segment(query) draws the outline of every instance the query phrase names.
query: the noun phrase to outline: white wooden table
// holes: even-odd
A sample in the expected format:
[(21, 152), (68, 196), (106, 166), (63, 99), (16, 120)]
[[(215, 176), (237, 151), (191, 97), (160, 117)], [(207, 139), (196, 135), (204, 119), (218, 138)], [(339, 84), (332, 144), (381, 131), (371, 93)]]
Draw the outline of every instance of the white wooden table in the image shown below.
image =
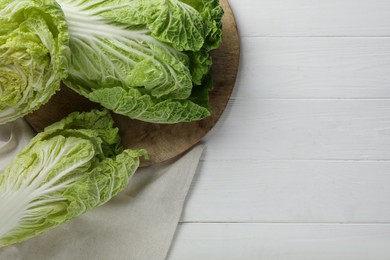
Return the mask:
[(204, 141), (207, 147), (194, 182), (168, 260), (231, 259), (293, 259), (297, 260), (336, 259), (367, 260), (390, 259), (390, 0), (230, 0), (240, 31), (242, 56), (237, 84), (227, 109), (218, 125)]

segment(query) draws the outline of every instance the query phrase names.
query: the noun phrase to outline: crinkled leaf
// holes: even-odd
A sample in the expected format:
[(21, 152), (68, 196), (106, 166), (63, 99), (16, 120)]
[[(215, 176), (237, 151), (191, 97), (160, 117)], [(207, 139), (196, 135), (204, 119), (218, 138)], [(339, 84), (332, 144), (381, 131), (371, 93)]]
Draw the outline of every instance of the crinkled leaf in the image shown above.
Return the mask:
[(19, 242), (40, 234), (70, 220), (79, 215), (106, 202), (124, 188), (139, 165), (139, 156), (146, 155), (144, 150), (124, 150), (119, 147), (118, 129), (113, 128), (113, 122), (108, 112), (95, 110), (87, 113), (73, 113), (63, 120), (48, 127), (44, 131), (33, 138), (29, 144), (21, 151), (0, 176), (0, 247)]
[[(198, 120), (210, 115), (209, 107), (192, 101), (193, 87), (200, 84), (199, 88), (209, 89), (202, 84), (211, 67), (211, 60), (208, 51), (219, 44), (220, 38), (212, 36), (221, 29), (221, 19), (223, 12), (217, 0), (199, 0), (197, 5), (176, 0), (109, 0), (105, 1), (93, 0), (58, 0), (63, 9), (69, 26), (70, 40), (70, 47), (72, 51), (72, 60), (68, 78), (63, 82), (75, 91), (115, 112), (144, 121), (164, 123), (173, 123)], [(175, 113), (171, 116), (165, 116), (169, 112)], [(159, 113), (156, 109), (163, 109)]]
[(17, 119), (40, 107), (59, 89), (60, 80), (67, 76), (68, 60), (70, 55), (68, 44), (69, 37), (67, 24), (60, 8), (54, 0), (0, 0), (0, 124)]

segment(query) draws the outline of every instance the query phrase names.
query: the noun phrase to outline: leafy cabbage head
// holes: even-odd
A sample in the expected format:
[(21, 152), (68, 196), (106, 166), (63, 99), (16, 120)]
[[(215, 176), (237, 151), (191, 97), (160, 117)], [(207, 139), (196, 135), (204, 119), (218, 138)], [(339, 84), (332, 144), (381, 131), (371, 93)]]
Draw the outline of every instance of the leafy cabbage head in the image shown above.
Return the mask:
[(53, 0), (0, 0), (0, 124), (17, 119), (40, 107), (59, 89), (60, 80), (66, 77), (70, 54), (68, 45), (69, 37), (67, 24), (60, 6)]
[(222, 25), (221, 21), (223, 12), (218, 0), (130, 0), (57, 0), (63, 10), (69, 26), (70, 44), (72, 55), (68, 78), (64, 80), (65, 84), (77, 92), (113, 111), (140, 120), (157, 123), (173, 123), (199, 120), (211, 114), (208, 104), (208, 92), (212, 85), (209, 73), (211, 62), (209, 51), (218, 47), (221, 40)]
[(86, 113), (73, 113), (61, 121), (46, 128), (44, 132), (40, 133), (17, 155), (0, 176), (0, 247), (19, 242), (40, 234), (70, 220), (79, 215), (106, 202), (124, 188), (139, 165), (139, 157), (146, 154), (143, 150), (121, 149), (118, 129), (113, 127), (113, 121), (108, 111), (99, 111), (95, 110)]

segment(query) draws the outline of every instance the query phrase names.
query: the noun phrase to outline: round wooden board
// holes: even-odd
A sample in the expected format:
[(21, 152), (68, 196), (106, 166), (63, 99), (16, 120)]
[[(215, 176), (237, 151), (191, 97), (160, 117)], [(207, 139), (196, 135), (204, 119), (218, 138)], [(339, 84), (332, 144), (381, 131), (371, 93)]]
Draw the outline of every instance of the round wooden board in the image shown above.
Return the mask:
[[(213, 61), (212, 72), (214, 88), (210, 93), (210, 104), (212, 108), (212, 115), (204, 120), (189, 123), (167, 124), (153, 124), (130, 119), (127, 117), (112, 113), (113, 117), (122, 139), (122, 143), (125, 148), (142, 148), (147, 150), (149, 155), (149, 160), (141, 160), (141, 166), (148, 166), (164, 162), (175, 158), (189, 149), (199, 142), (213, 127), (217, 122), (226, 107), (235, 83), (238, 68), (240, 52), (238, 33), (234, 17), (227, 0), (220, 0), (221, 4), (225, 12), (223, 19), (223, 41), (219, 48), (211, 53)], [(41, 107), (40, 109), (25, 117), (34, 130), (38, 132), (42, 131), (45, 127), (61, 119), (73, 111), (88, 111), (94, 108), (100, 108), (99, 104), (93, 103), (64, 86), (62, 86), (60, 91), (55, 94), (48, 103)]]

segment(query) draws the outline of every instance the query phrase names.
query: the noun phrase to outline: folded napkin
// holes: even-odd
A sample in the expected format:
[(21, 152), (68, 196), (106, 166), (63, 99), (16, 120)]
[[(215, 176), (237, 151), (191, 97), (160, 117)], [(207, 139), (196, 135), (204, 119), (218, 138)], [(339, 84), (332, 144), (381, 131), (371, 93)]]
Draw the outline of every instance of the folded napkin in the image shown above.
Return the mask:
[[(165, 259), (172, 241), (182, 211), (183, 205), (203, 150), (203, 145), (198, 145), (175, 162), (163, 166), (144, 168), (139, 169), (131, 180), (127, 188), (106, 204), (66, 223), (48, 232), (19, 244), (10, 246), (0, 249), (0, 259), (52, 260), (85, 259), (103, 260), (110, 259), (159, 260)], [(20, 120), (0, 127), (0, 171), (4, 169), (13, 157), (33, 136), (33, 132), (23, 120)]]

